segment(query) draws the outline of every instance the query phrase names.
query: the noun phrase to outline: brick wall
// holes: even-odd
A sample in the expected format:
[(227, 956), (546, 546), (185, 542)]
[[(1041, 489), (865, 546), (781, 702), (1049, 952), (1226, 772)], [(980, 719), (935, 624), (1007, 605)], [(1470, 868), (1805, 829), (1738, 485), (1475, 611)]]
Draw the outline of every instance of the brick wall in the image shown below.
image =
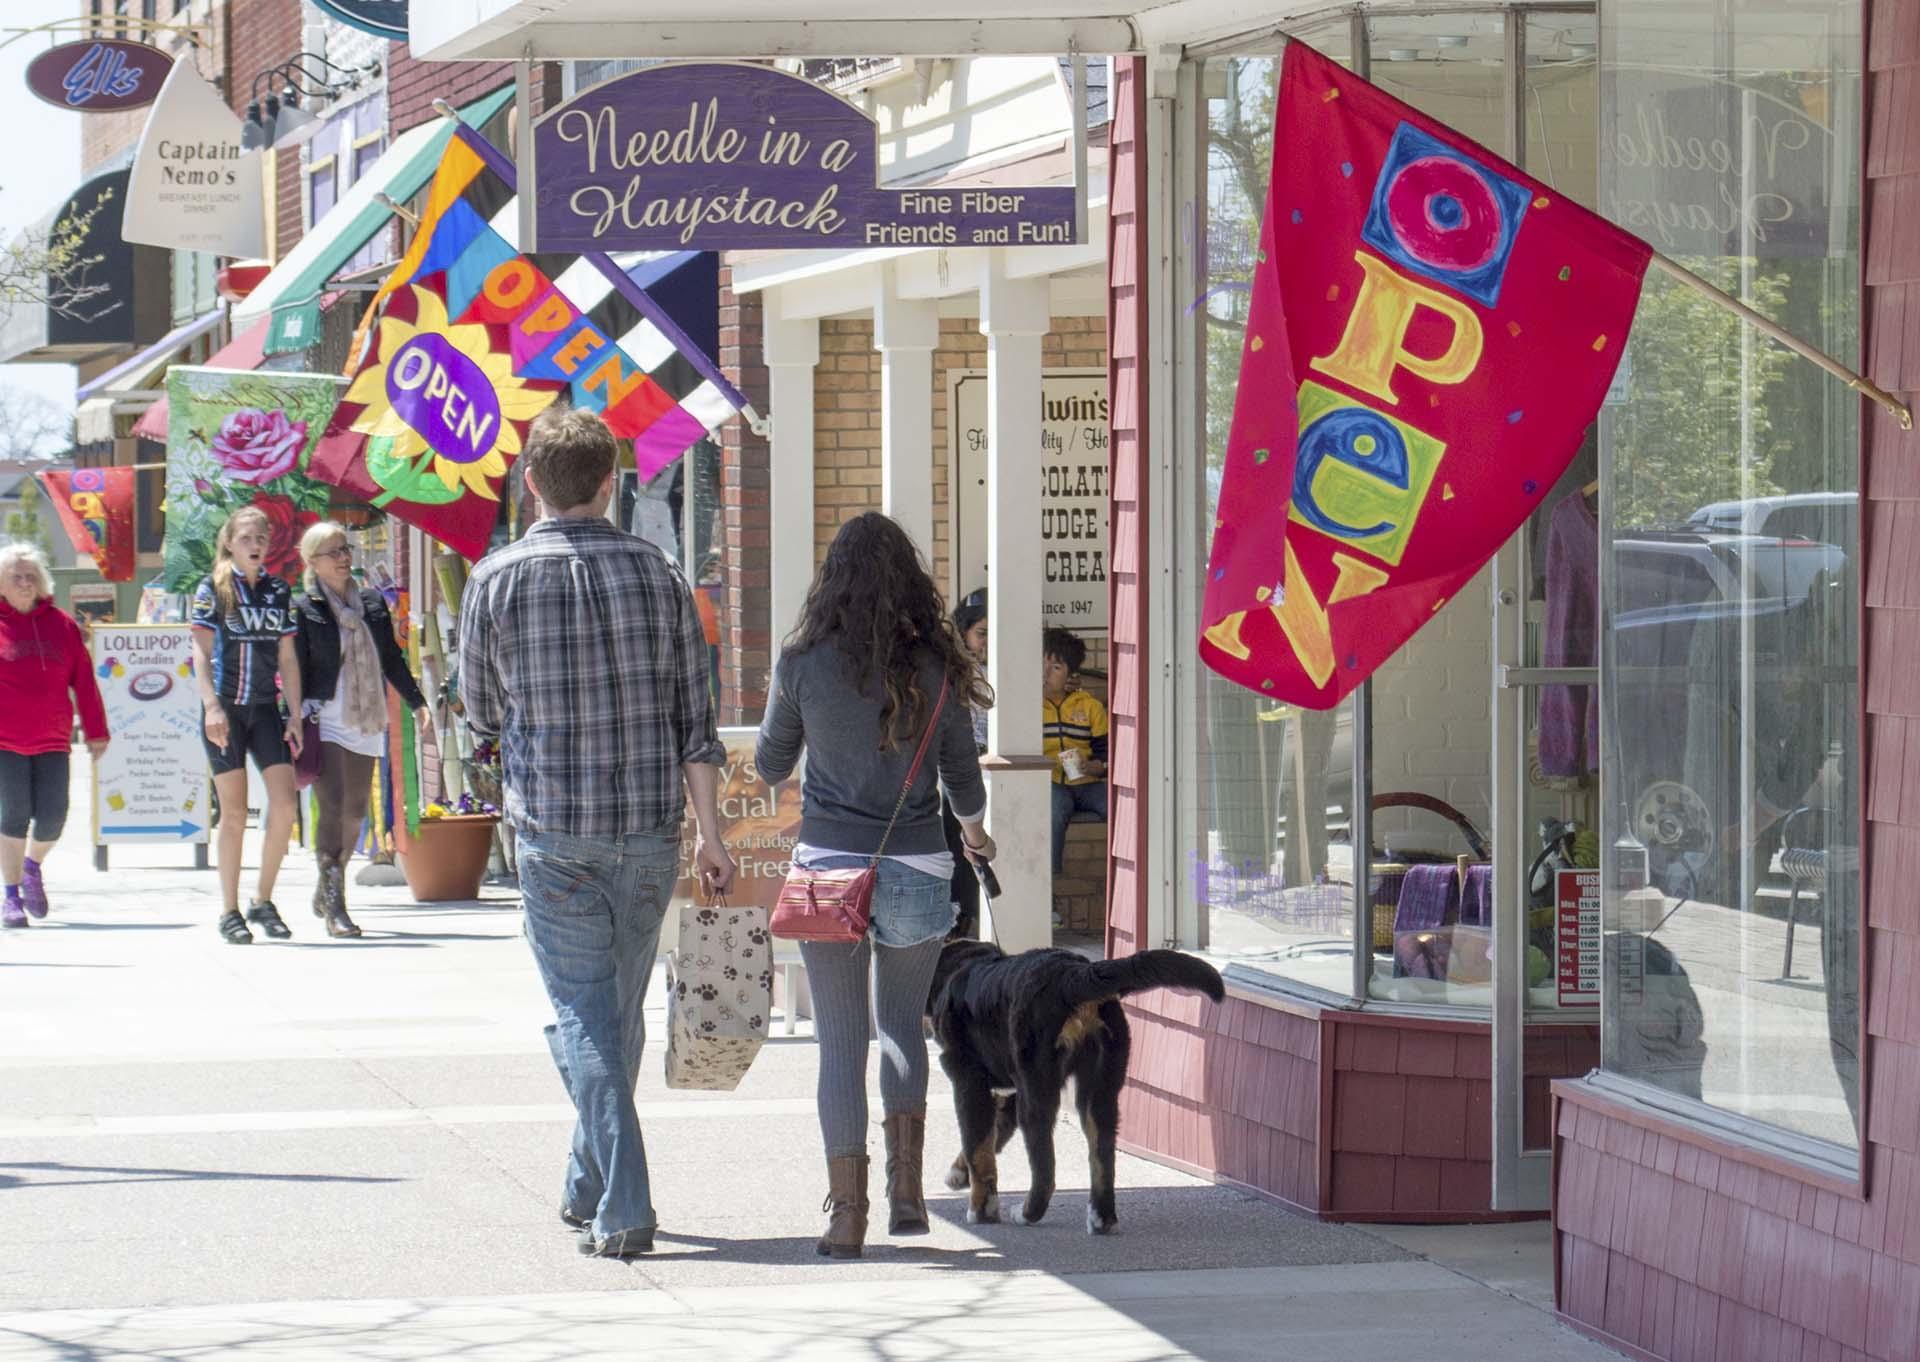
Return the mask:
[[(83, 175), (135, 148), (150, 112), (148, 106), (117, 113), (92, 113), (80, 116), (82, 137), (81, 163)], [(227, 75), (227, 0), (196, 0), (176, 19), (208, 26), (209, 32), (199, 35), (197, 69), (208, 81), (219, 81)], [(111, 15), (103, 16), (97, 33), (104, 37), (126, 36), (176, 54), (196, 47), (184, 37), (146, 33), (136, 24), (121, 29), (113, 24)], [(83, 16), (89, 14), (88, 0), (74, 0), (70, 7), (72, 13)], [(79, 40), (81, 33), (62, 34), (58, 41)]]
[[(815, 563), (820, 561), (839, 526), (865, 510), (882, 507), (880, 356), (874, 347), (872, 323), (865, 319), (834, 319), (821, 322), (821, 362), (815, 376), (816, 522)], [(956, 372), (986, 370), (988, 345), (976, 318), (943, 318), (933, 361), (933, 418), (930, 436), (934, 509), (934, 578), (944, 589), (950, 571), (953, 533), (949, 470), (948, 397), (950, 380)], [(1104, 322), (1100, 317), (1060, 316), (1043, 339), (1042, 362), (1046, 368), (1103, 369), (1106, 365)], [(1105, 670), (1105, 641), (1090, 638), (1089, 667)], [(953, 594), (957, 598), (982, 584), (959, 581)]]
[[(406, 43), (390, 44), (388, 54), (389, 131), (392, 137), (439, 117), (431, 105), (440, 97), (459, 107), (513, 81), (513, 63), (504, 62), (423, 62), (413, 59)], [(545, 80), (558, 81), (558, 66), (547, 63)], [(536, 109), (542, 106), (542, 92), (536, 82)]]
[[(243, 118), (250, 99), (256, 74), (282, 64), (302, 50), (303, 16), (299, 0), (229, 0), (228, 104)], [(269, 244), (271, 257), (277, 262), (297, 243), (305, 228), (300, 195), (299, 153), (295, 150), (269, 152), (266, 168), (270, 175), (273, 210)]]
[[(721, 723), (757, 724), (765, 705), (766, 687), (772, 663), (770, 581), (769, 446), (741, 419), (727, 421), (721, 429), (721, 466), (723, 607), (721, 611)], [(731, 290), (732, 269), (723, 256), (719, 274), (719, 366), (760, 412), (768, 411), (768, 373), (763, 361), (762, 302), (757, 294), (737, 295)], [(826, 369), (825, 339), (823, 335), (822, 370)]]

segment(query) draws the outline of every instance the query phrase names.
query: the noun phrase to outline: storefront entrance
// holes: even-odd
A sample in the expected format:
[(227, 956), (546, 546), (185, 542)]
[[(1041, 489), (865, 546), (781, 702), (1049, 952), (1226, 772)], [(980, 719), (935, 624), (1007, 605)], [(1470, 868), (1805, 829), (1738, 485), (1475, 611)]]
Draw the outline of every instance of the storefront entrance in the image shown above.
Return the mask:
[[(1271, 703), (1184, 663), (1179, 675), (1179, 844), (1189, 849), (1178, 897), (1182, 931), (1238, 977), (1266, 976), (1288, 992), (1491, 1037), (1490, 1072), (1475, 1076), (1461, 1116), (1492, 1133), (1491, 1210), (1534, 1213), (1547, 1208), (1550, 1078), (1582, 1071), (1598, 1058), (1599, 958), (1596, 625), (1598, 448), (1591, 439), (1540, 511), (1491, 566), (1346, 704), (1324, 714)], [(1293, 35), (1591, 207), (1596, 198), (1597, 21), (1590, 5), (1342, 16)], [(1175, 135), (1196, 152), (1182, 237), (1184, 407), (1193, 413), (1192, 440), (1209, 458), (1180, 478), (1179, 565), (1204, 563), (1235, 386), (1270, 153), (1280, 47), (1270, 40), (1189, 63), (1188, 125)], [(1177, 589), (1190, 633), (1202, 586), (1196, 570)]]

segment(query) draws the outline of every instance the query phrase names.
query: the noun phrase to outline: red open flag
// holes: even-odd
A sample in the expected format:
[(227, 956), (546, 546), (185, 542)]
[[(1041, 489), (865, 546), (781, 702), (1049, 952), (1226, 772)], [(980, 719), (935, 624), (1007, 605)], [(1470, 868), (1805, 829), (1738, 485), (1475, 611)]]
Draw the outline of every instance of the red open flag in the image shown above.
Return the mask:
[(1203, 606), (1201, 658), (1220, 675), (1286, 702), (1329, 709), (1361, 683), (1472, 578), (1548, 493), (1577, 451), (1622, 355), (1651, 248), (1466, 140), (1295, 41), (1284, 52), (1272, 168)]
[(108, 581), (131, 581), (134, 575), (135, 546), (134, 541), (135, 469), (123, 466), (40, 473), (38, 477), (60, 521), (76, 551), (92, 556), (102, 577)]

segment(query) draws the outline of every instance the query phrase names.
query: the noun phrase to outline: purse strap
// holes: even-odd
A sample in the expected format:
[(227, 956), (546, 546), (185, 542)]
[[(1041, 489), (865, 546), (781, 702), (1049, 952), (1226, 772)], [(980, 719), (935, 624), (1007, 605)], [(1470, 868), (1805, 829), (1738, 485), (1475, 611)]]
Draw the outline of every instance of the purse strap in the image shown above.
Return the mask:
[(912, 788), (937, 728), (939, 719), (949, 692), (950, 680), (943, 670), (942, 683), (940, 692), (894, 808), (870, 864), (877, 867), (894, 825), (903, 809), (905, 801)]

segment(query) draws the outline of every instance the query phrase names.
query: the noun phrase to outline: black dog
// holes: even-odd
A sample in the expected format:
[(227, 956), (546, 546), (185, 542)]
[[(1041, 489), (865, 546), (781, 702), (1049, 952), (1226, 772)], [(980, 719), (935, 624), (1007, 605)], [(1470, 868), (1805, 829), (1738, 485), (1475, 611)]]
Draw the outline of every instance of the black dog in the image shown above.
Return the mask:
[(929, 1007), (943, 1067), (952, 1081), (963, 1147), (946, 1180), (954, 1191), (970, 1187), (969, 1223), (999, 1221), (996, 1153), (1009, 1142), (1016, 1125), (1024, 1135), (1032, 1181), (1020, 1219), (1036, 1224), (1047, 1210), (1055, 1185), (1053, 1130), (1066, 1078), (1073, 1077), (1080, 1122), (1088, 1142), (1092, 1186), (1087, 1221), (1090, 1234), (1109, 1234), (1117, 1223), (1113, 1184), (1119, 1096), (1125, 1081), (1130, 1047), (1129, 1028), (1118, 998), (1154, 987), (1192, 988), (1219, 1002), (1225, 993), (1217, 970), (1197, 958), (1168, 950), (1150, 950), (1112, 961), (1095, 961), (1065, 949), (1040, 949), (1008, 957), (997, 945), (959, 940), (946, 945), (936, 971)]

